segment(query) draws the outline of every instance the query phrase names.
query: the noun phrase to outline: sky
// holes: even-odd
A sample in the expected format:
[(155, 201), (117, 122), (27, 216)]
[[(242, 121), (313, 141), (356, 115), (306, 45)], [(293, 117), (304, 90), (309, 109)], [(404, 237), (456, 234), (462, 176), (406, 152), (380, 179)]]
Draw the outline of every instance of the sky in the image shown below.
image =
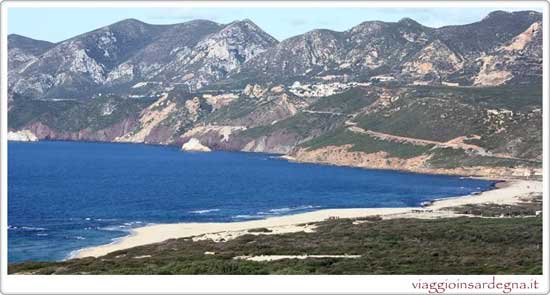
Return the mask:
[[(225, 24), (235, 20), (250, 19), (267, 32), (279, 40), (285, 39), (315, 29), (329, 29), (339, 31), (346, 30), (364, 21), (375, 20), (394, 22), (406, 17), (411, 18), (426, 26), (435, 27), (464, 24), (479, 21), (490, 12), (498, 9), (489, 8), (334, 8), (218, 8), (180, 8), (8, 8), (8, 32), (23, 35), (31, 38), (53, 42), (58, 42), (69, 38), (127, 18), (134, 18), (152, 24), (171, 24), (184, 22), (195, 19), (206, 19)], [(499, 6), (498, 10), (512, 11), (526, 9), (513, 9)]]

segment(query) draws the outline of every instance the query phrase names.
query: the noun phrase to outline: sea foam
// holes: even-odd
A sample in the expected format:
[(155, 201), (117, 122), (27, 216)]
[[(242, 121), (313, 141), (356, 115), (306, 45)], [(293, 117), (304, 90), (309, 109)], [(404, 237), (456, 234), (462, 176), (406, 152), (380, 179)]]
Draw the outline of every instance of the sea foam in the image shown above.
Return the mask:
[(217, 212), (221, 210), (219, 209), (206, 209), (202, 210), (197, 210), (189, 211), (189, 213), (196, 214), (204, 214), (213, 212)]

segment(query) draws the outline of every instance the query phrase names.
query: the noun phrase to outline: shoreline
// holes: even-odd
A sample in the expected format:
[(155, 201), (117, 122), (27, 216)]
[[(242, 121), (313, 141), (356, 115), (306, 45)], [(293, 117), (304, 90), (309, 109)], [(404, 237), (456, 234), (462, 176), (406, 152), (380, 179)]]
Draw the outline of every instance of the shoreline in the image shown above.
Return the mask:
[(396, 171), (406, 173), (431, 175), (440, 176), (454, 176), (495, 181), (522, 180), (529, 180), (538, 179), (542, 180), (542, 175), (531, 175), (527, 176), (517, 175), (498, 174), (492, 173), (485, 174), (477, 172), (471, 172), (462, 170), (458, 171), (452, 171), (456, 168), (434, 168), (412, 169), (388, 167), (374, 167), (357, 165), (353, 165), (324, 161), (311, 161), (299, 159), (288, 154), (285, 154), (278, 157), (278, 159), (287, 161), (292, 163), (303, 164), (311, 164), (329, 166), (354, 168), (371, 170), (392, 171)]
[[(244, 153), (260, 154), (269, 155), (272, 159), (287, 161), (291, 163), (302, 164), (307, 164), (350, 168), (386, 171), (394, 171), (415, 174), (423, 174), (439, 176), (457, 176), (494, 181), (523, 180), (539, 179), (537, 176), (505, 175), (470, 173), (463, 171), (452, 172), (447, 169), (429, 168), (421, 170), (401, 168), (388, 168), (361, 166), (348, 165), (336, 163), (320, 161), (313, 162), (300, 160), (291, 155), (265, 151), (261, 152), (255, 151), (233, 150), (221, 150), (213, 150), (210, 152)], [(158, 143), (136, 142), (124, 142), (101, 140), (82, 140), (60, 139), (38, 139), (40, 140), (30, 142), (28, 141), (15, 141), (11, 140), (10, 142), (26, 143), (49, 142), (64, 142), (89, 143), (104, 144), (102, 143), (113, 144), (141, 145), (148, 146), (170, 148), (174, 148), (185, 153), (190, 151), (181, 151), (181, 147), (174, 143)]]
[[(481, 194), (452, 197), (433, 201), (430, 205), (423, 207), (373, 208), (325, 209), (290, 215), (271, 217), (264, 219), (248, 221), (208, 223), (186, 223), (156, 224), (132, 229), (129, 235), (117, 239), (108, 244), (84, 248), (73, 252), (68, 259), (81, 258), (92, 256), (97, 257), (116, 251), (144, 245), (162, 242), (169, 239), (186, 238), (191, 238), (195, 240), (208, 239), (219, 241), (225, 241), (246, 234), (275, 234), (305, 231), (306, 232), (314, 232), (315, 228), (314, 223), (334, 218), (362, 218), (377, 215), (385, 219), (398, 218), (436, 218), (461, 216), (443, 208), (474, 204), (494, 203), (501, 204), (513, 204), (519, 202), (521, 198), (531, 193), (542, 193), (542, 182), (534, 180), (507, 180), (496, 184), (494, 189), (482, 192)], [(272, 231), (266, 233), (247, 232), (256, 228), (266, 228)]]

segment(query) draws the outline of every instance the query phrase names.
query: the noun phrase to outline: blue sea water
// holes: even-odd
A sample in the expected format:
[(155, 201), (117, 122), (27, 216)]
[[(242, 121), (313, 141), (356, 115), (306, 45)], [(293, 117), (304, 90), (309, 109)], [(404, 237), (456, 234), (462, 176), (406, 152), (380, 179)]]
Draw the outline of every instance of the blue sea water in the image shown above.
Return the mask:
[(390, 171), (291, 163), (269, 154), (228, 152), (196, 153), (181, 152), (177, 148), (134, 144), (41, 141), (33, 143), (8, 142), (8, 244), (9, 262), (63, 260), (73, 251), (89, 246), (105, 244), (128, 234), (128, 229), (153, 223), (198, 222), (228, 222), (263, 218), (329, 208), (392, 207), (418, 206), (423, 201), (462, 195), (490, 189), (493, 182), (450, 176), (427, 175)]

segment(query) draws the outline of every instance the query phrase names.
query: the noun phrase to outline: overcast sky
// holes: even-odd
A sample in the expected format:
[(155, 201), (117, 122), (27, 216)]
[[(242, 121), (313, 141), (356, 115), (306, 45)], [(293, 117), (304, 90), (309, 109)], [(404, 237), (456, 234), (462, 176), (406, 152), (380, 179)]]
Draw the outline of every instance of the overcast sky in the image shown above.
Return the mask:
[[(271, 35), (280, 40), (315, 29), (322, 28), (340, 31), (346, 30), (364, 21), (377, 20), (394, 22), (404, 17), (409, 17), (426, 26), (435, 27), (470, 23), (478, 21), (496, 8), (129, 8), (8, 8), (8, 31), (36, 39), (58, 42), (79, 34), (128, 18), (134, 18), (152, 24), (170, 24), (184, 22), (195, 19), (206, 19), (221, 23), (228, 23), (235, 20), (250, 19)], [(526, 9), (518, 9), (499, 7), (498, 10), (514, 11)]]

